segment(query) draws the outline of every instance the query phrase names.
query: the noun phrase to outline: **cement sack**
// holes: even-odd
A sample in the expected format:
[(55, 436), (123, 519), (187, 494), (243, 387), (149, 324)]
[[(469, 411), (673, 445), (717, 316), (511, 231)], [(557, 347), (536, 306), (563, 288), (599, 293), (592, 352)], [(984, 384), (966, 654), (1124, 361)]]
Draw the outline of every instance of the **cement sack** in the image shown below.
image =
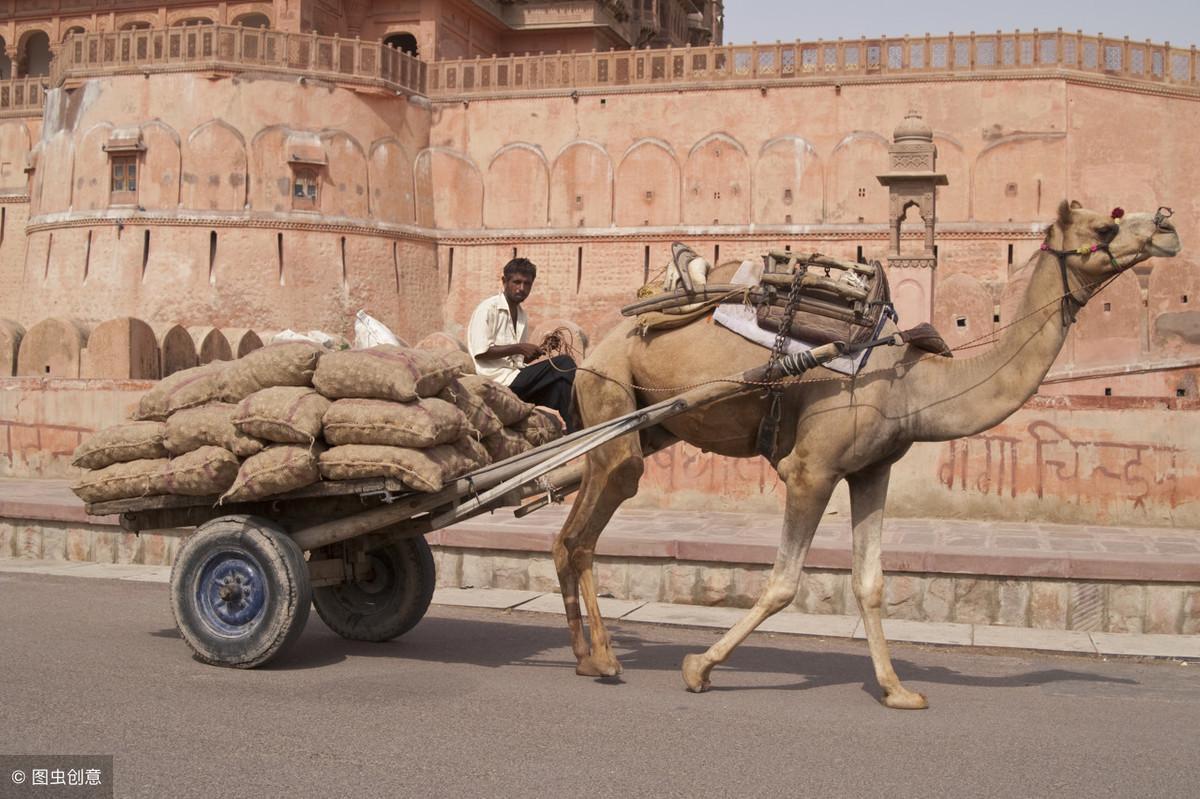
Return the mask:
[(116, 463), (101, 469), (84, 473), (72, 487), (72, 491), (84, 502), (93, 503), (163, 494), (165, 490), (164, 472), (168, 463), (167, 458), (138, 460), (124, 463)]
[(311, 445), (321, 433), (322, 420), (331, 405), (330, 401), (311, 388), (284, 386), (263, 389), (247, 397), (239, 403), (233, 422), (234, 426), (244, 434), (268, 441), (280, 443), (291, 443)]
[(168, 452), (164, 447), (165, 424), (154, 421), (137, 421), (117, 425), (99, 431), (81, 443), (74, 453), (72, 465), (86, 469), (100, 469), (114, 464), (146, 459), (167, 458)]
[(461, 461), (461, 456), (451, 447), (445, 445), (426, 449), (351, 444), (331, 448), (320, 455), (320, 474), (327, 480), (350, 480), (388, 477), (400, 480), (408, 487), (421, 492), (431, 493), (441, 490), (447, 477), (447, 470)]
[(293, 341), (260, 348), (235, 361), (228, 363), (221, 377), (221, 398), (226, 402), (235, 403), (265, 388), (281, 386), (307, 387), (312, 385), (312, 378), (319, 359), (325, 351), (320, 345), (306, 341)]
[(534, 406), (522, 400), (510, 389), (488, 378), (475, 375), (467, 375), (460, 378), (460, 382), (470, 391), (482, 397), (504, 426), (511, 426), (523, 420), (531, 413)]
[(496, 463), (527, 451), (533, 447), (522, 434), (504, 427), (499, 432), (482, 439), (482, 443), (493, 463)]
[(484, 437), (495, 433), (504, 427), (502, 423), (486, 402), (481, 393), (477, 394), (471, 391), (459, 380), (454, 380), (438, 394), (439, 398), (456, 405), (465, 415), (469, 424), (474, 430), (477, 437)]
[(247, 459), (242, 463), (232, 487), (221, 497), (220, 503), (249, 502), (303, 488), (320, 480), (320, 473), (317, 460), (321, 447), (281, 444), (268, 447), (261, 452)]
[(228, 489), (234, 483), (239, 471), (239, 459), (228, 450), (214, 446), (204, 446), (168, 461), (163, 474), (163, 493), (174, 495), (193, 496), (216, 496)]
[(522, 435), (532, 446), (537, 447), (563, 437), (563, 430), (561, 422), (556, 414), (546, 408), (536, 407), (527, 418), (513, 426), (512, 430)]
[(313, 385), (325, 396), (331, 399), (353, 398), (393, 400), (399, 402), (409, 402), (419, 398), (436, 396), (457, 374), (457, 369), (435, 352), (391, 346), (380, 346), (369, 349), (329, 353), (322, 358), (313, 377)]
[(173, 412), (210, 403), (219, 400), (222, 393), (222, 375), (225, 368), (232, 363), (239, 362), (214, 361), (206, 364), (177, 372), (159, 381), (155, 387), (143, 395), (134, 414), (134, 419), (163, 421)]
[(238, 407), (234, 404), (215, 403), (174, 413), (166, 421), (163, 445), (171, 455), (181, 455), (206, 446), (221, 447), (242, 458), (256, 454), (264, 448), (263, 442), (238, 430), (232, 423)]
[(383, 323), (368, 314), (363, 310), (359, 310), (356, 314), (354, 327), (355, 331), (355, 349), (365, 349), (383, 345), (401, 346), (403, 342)]
[(331, 445), (366, 444), (422, 448), (453, 442), (467, 434), (470, 429), (465, 415), (451, 403), (435, 398), (427, 398), (408, 403), (366, 399), (341, 399), (333, 403), (324, 415), (323, 426), (325, 440)]

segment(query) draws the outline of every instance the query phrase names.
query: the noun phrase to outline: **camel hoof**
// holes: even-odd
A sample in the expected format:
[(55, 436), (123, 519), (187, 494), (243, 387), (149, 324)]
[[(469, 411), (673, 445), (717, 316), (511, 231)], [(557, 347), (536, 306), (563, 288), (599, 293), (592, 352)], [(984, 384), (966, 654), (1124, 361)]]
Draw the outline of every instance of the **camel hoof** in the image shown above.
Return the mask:
[(619, 662), (611, 654), (607, 656), (592, 654), (579, 659), (576, 669), (576, 675), (600, 678), (605, 677), (615, 677), (620, 675), (623, 669)]
[(900, 689), (884, 696), (884, 704), (888, 707), (893, 709), (916, 710), (928, 709), (928, 702), (926, 698), (923, 694), (905, 689)]
[(706, 691), (712, 686), (708, 677), (712, 667), (704, 668), (702, 656), (694, 654), (690, 654), (684, 657), (682, 668), (683, 678), (688, 691), (695, 693), (701, 693)]

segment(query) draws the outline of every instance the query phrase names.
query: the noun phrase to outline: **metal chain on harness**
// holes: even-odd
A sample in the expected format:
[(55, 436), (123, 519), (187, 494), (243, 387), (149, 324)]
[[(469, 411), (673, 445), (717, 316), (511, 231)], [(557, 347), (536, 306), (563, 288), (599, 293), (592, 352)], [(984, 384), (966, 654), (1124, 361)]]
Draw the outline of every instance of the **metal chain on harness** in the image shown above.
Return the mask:
[(811, 253), (806, 262), (797, 264), (794, 258), (790, 263), (795, 264), (792, 281), (781, 321), (768, 362), (765, 380), (768, 384), (766, 395), (769, 401), (768, 412), (760, 423), (757, 446), (760, 453), (774, 465), (778, 439), (778, 432), (781, 421), (783, 387), (780, 381), (780, 361), (783, 357), (800, 296), (803, 279), (810, 265), (819, 257), (819, 253)]

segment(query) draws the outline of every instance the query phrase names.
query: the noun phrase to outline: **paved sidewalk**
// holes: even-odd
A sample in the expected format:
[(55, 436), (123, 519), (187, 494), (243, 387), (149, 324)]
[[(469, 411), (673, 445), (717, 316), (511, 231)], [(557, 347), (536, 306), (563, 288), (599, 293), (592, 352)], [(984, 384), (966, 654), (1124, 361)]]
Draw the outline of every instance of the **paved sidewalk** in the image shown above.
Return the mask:
[[(1109, 656), (1138, 656), (1200, 662), (1200, 635), (1145, 635), (1053, 630), (950, 623), (932, 623), (892, 619), (883, 621), (889, 640), (928, 644), (1038, 650)], [(745, 614), (742, 609), (645, 602), (600, 598), (601, 613), (608, 619), (642, 623), (726, 629)], [(0, 572), (168, 583), (171, 567), (0, 558)], [(559, 594), (515, 590), (442, 588), (435, 592), (433, 602), (440, 605), (508, 610), (519, 612), (564, 614)], [(762, 633), (864, 639), (861, 620), (855, 616), (813, 615), (784, 610), (757, 628)]]
[[(964, 520), (887, 518), (884, 525), (883, 564), (887, 571), (1094, 580), (1117, 580), (1200, 583), (1200, 529), (1111, 527)], [(622, 509), (615, 515), (599, 542), (598, 555), (749, 564), (773, 564), (781, 532), (781, 514)], [(430, 544), (451, 547), (548, 553), (569, 506), (551, 506), (518, 520), (508, 508), (468, 520), (426, 536)], [(117, 525), (116, 517), (88, 517), (64, 480), (0, 480), (0, 518)], [(850, 520), (831, 513), (823, 519), (805, 562), (807, 568), (846, 569), (850, 568)]]

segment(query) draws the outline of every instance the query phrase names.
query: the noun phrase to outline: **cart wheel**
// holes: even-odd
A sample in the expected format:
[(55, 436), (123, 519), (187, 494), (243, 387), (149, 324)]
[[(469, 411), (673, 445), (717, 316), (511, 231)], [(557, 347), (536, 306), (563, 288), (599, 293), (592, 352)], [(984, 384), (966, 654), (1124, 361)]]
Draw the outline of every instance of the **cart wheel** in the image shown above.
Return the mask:
[(184, 639), (200, 659), (209, 664), (252, 669), (267, 662), (298, 637), (307, 620), (311, 603), (311, 587), (302, 551), (280, 527), (265, 518), (243, 515), (231, 515), (208, 521), (186, 540), (178, 555), (171, 574), (171, 601), (176, 623)]
[(436, 581), (436, 571), (432, 553), (424, 538), (418, 537), (394, 539), (366, 553), (372, 568), (370, 578), (313, 589), (313, 600), (319, 616), (335, 632), (347, 639), (376, 642), (388, 641), (406, 633), (423, 618), (431, 601)]

